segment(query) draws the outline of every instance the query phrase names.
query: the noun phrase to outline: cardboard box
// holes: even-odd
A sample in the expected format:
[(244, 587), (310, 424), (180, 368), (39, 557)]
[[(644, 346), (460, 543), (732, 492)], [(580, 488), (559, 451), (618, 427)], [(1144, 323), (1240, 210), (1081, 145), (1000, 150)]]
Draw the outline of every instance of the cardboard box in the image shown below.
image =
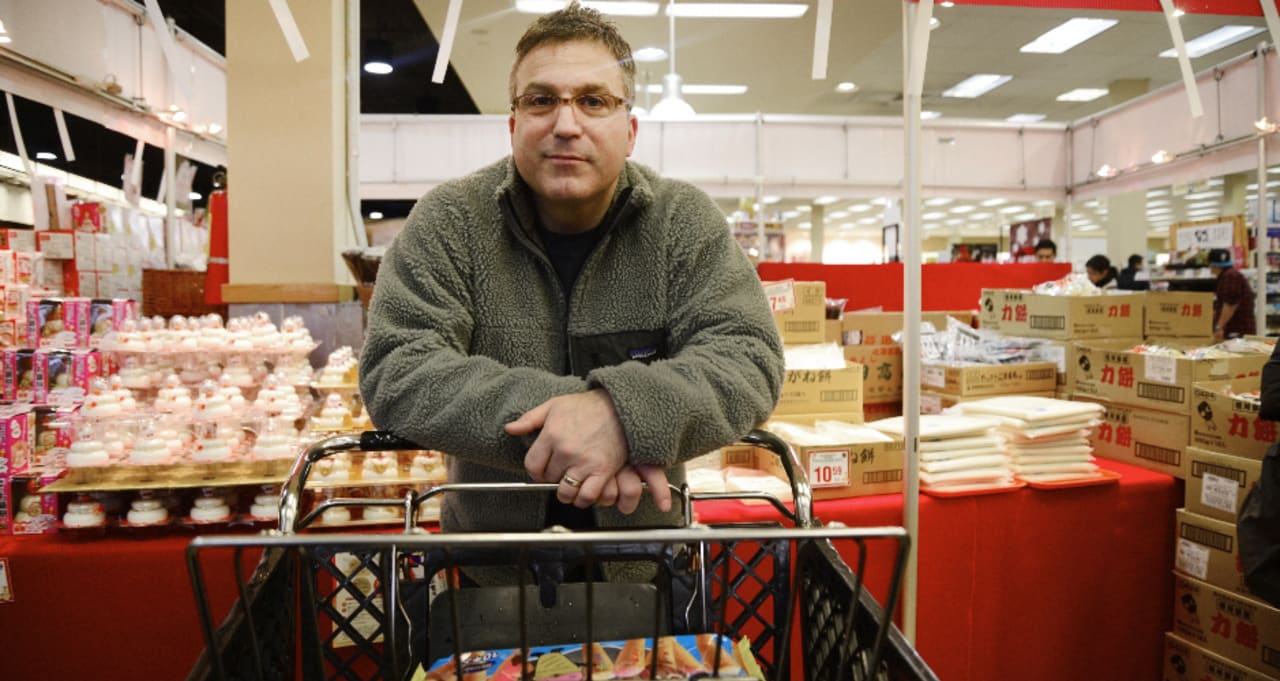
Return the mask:
[(71, 204), (71, 228), (78, 231), (89, 232), (102, 232), (104, 227), (104, 210), (102, 204), (96, 202), (76, 201)]
[(825, 282), (798, 282), (790, 280), (765, 283), (765, 289), (770, 301), (775, 322), (782, 337), (783, 343), (788, 345), (822, 343), (826, 334)]
[(87, 348), (90, 340), (89, 331), (90, 299), (74, 297), (33, 300), (28, 300), (26, 313), (27, 323), (27, 342), (28, 347)]
[[(838, 499), (872, 495), (901, 493), (904, 487), (904, 444), (896, 442), (871, 442), (808, 446), (793, 446), (806, 473), (815, 500)], [(767, 471), (786, 481), (786, 474), (777, 456), (765, 449), (756, 452), (755, 464), (758, 469)]]
[(48, 534), (57, 532), (57, 494), (39, 492), (43, 487), (53, 482), (57, 477), (16, 476), (7, 478), (0, 478), (9, 490), (9, 497), (12, 501), (11, 533), (15, 535), (32, 534)]
[(1222, 656), (1183, 640), (1172, 633), (1165, 633), (1163, 681), (1274, 681), (1275, 677), (1269, 676), (1229, 660)]
[(1244, 582), (1243, 571), (1241, 567), (1235, 523), (1201, 516), (1179, 508), (1176, 513), (1175, 556), (1175, 569), (1184, 574), (1206, 582), (1214, 586), (1247, 596), (1253, 597)]
[(0, 397), (7, 401), (29, 402), (32, 400), (35, 378), (34, 379), (33, 349), (7, 349), (0, 353), (0, 361), (3, 365), (3, 373), (4, 377), (3, 392)]
[(57, 260), (72, 260), (75, 256), (74, 232), (69, 230), (51, 230), (39, 232), (37, 236), (38, 249), (46, 259)]
[(81, 349), (72, 350), (41, 348), (34, 352), (32, 362), (34, 370), (33, 402), (37, 404), (51, 404), (82, 400), (84, 395), (88, 394), (92, 379), (101, 375), (102, 367), (101, 355), (98, 351)]
[(822, 343), (832, 343), (841, 344), (842, 330), (841, 332), (842, 320), (836, 319), (824, 319), (824, 334)]
[(903, 412), (901, 400), (892, 402), (870, 403), (864, 403), (863, 408), (863, 422), (870, 422), (893, 417), (901, 416)]
[(1144, 320), (1143, 335), (1147, 337), (1193, 337), (1198, 338), (1213, 337), (1213, 308), (1214, 294), (1210, 292), (1168, 291), (1152, 291), (1147, 293), (1144, 305)]
[(980, 300), (979, 324), (981, 328), (999, 331), (1008, 335), (1069, 340), (1136, 337), (1143, 334), (1143, 293), (1130, 293), (1094, 296), (1049, 296), (1034, 293), (1026, 289), (983, 289)]
[(1185, 449), (1182, 477), (1185, 481), (1185, 509), (1193, 513), (1229, 522), (1235, 522), (1246, 495), (1259, 480), (1262, 464), (1261, 460), (1249, 459), (1190, 446)]
[(1257, 601), (1180, 574), (1175, 574), (1175, 621), (1173, 633), (1181, 638), (1237, 663), (1273, 676), (1280, 675), (1280, 611)]
[(135, 301), (127, 299), (113, 298), (98, 298), (92, 300), (90, 304), (90, 317), (89, 321), (91, 342), (95, 344), (108, 334), (122, 327), (126, 321), (137, 318)]
[(86, 232), (74, 232), (74, 250), (75, 254), (74, 261), (76, 269), (80, 272), (93, 272), (99, 270), (98, 263), (95, 234)]
[[(1095, 455), (1119, 461), (1176, 477), (1184, 476), (1183, 456), (1190, 432), (1189, 416), (1118, 404), (1102, 402), (1104, 408), (1102, 423), (1092, 433), (1091, 440)], [(1082, 401), (1097, 401), (1077, 397), (1072, 398)]]
[(0, 249), (0, 284), (7, 285), (16, 283), (16, 256), (13, 251)]
[[(841, 321), (842, 345), (849, 346), (889, 346), (898, 347), (891, 337), (903, 329), (904, 312), (852, 312), (845, 314)], [(945, 330), (947, 326), (947, 318), (952, 317), (966, 325), (972, 325), (973, 314), (969, 311), (952, 311), (948, 312), (921, 312), (921, 323), (928, 323), (938, 330)]]
[(825, 413), (848, 415), (862, 414), (862, 368), (856, 364), (841, 369), (819, 370), (787, 370), (780, 400), (774, 414), (792, 414)]
[(18, 320), (8, 319), (4, 319), (0, 321), (0, 348), (16, 347), (25, 342), (25, 323)]
[(34, 447), (34, 417), (30, 405), (14, 405), (0, 409), (0, 475), (25, 475), (32, 469), (32, 454)]
[(1268, 358), (1267, 354), (1241, 355), (1218, 359), (1200, 360), (1130, 352), (1128, 343), (1100, 341), (1080, 344), (1077, 351), (1077, 368), (1073, 393), (1107, 401), (1191, 415), (1194, 405), (1193, 383), (1259, 376), (1262, 367)]
[(31, 251), (15, 251), (16, 266), (15, 279), (16, 283), (31, 286), (35, 285), (43, 279), (43, 254)]
[[(1031, 351), (1029, 358), (1038, 361), (1045, 361), (1052, 362), (1058, 367), (1057, 390), (1070, 393), (1075, 380), (1076, 367), (1078, 366), (1078, 348), (1081, 342), (1046, 339), (1042, 339)], [(1142, 342), (1141, 338), (1135, 337), (1131, 339), (1115, 339), (1114, 342), (1136, 345)]]
[(65, 466), (65, 457), (73, 441), (71, 424), (76, 409), (72, 407), (57, 407), (36, 405), (33, 410), (34, 416), (34, 439), (33, 460), (31, 466), (34, 470), (51, 472), (63, 470)]
[(22, 336), (25, 341), (26, 326), (25, 326), (27, 303), (30, 298), (30, 286), (21, 284), (6, 284), (3, 291), (4, 297), (4, 311), (3, 318), (14, 320), (22, 324)]
[[(940, 414), (943, 410), (959, 403), (990, 398), (991, 395), (958, 396), (935, 392), (921, 390), (920, 414)], [(1022, 393), (1017, 394), (1032, 397), (1048, 397), (1053, 399), (1056, 395), (1056, 391), (1049, 391)]]
[(28, 228), (0, 228), (0, 248), (17, 252), (22, 251), (31, 252), (36, 250), (36, 245), (35, 230)]
[(846, 360), (861, 366), (863, 371), (863, 402), (893, 402), (902, 400), (902, 356), (901, 347), (895, 343), (885, 345), (847, 345), (842, 348)]
[(921, 385), (924, 390), (958, 396), (997, 395), (1054, 392), (1057, 382), (1057, 365), (1049, 362), (1032, 362), (1028, 363), (994, 365), (953, 365), (925, 363), (922, 368)]
[(1259, 389), (1261, 379), (1254, 378), (1193, 383), (1193, 411), (1191, 416), (1192, 432), (1191, 444), (1204, 449), (1260, 460), (1264, 458), (1268, 449), (1277, 439), (1277, 423), (1259, 418), (1260, 405), (1255, 401), (1227, 396), (1226, 391), (1238, 393)]

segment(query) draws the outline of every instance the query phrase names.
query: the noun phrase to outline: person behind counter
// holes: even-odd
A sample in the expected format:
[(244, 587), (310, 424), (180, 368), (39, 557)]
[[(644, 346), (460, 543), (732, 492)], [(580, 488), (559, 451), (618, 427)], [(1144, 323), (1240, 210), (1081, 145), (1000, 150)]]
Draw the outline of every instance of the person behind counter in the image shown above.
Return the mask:
[[(725, 225), (723, 213), (703, 191), (627, 160), (634, 148), (639, 123), (631, 111), (636, 86), (631, 48), (614, 25), (596, 11), (574, 3), (538, 18), (518, 41), (509, 81), (511, 156), (431, 190), (417, 204), (381, 264), (360, 367), (360, 390), (375, 426), (448, 455), (448, 480), (455, 483), (543, 482), (557, 485), (555, 492), (449, 494), (442, 503), (443, 530), (525, 532), (560, 525), (571, 529), (675, 525), (680, 518), (666, 485), (684, 482), (684, 461), (739, 439), (774, 410), (783, 384), (782, 345), (760, 280)], [(642, 496), (642, 480), (654, 494)]]
[(1243, 274), (1233, 267), (1233, 256), (1228, 249), (1215, 248), (1210, 250), (1208, 257), (1208, 263), (1216, 278), (1214, 306), (1214, 338), (1220, 342), (1223, 338), (1255, 334), (1257, 329), (1254, 308), (1255, 295), (1251, 286)]
[(1086, 274), (1091, 282), (1099, 289), (1117, 289), (1117, 278), (1118, 274), (1107, 256), (1099, 254), (1090, 258), (1085, 264)]
[(1038, 262), (1055, 262), (1057, 253), (1056, 243), (1049, 239), (1042, 239), (1035, 245), (1035, 260)]
[(1117, 288), (1122, 290), (1141, 291), (1150, 289), (1150, 282), (1145, 280), (1139, 280), (1138, 278), (1143, 271), (1144, 263), (1144, 257), (1138, 254), (1132, 254), (1128, 260), (1128, 266), (1120, 271), (1117, 280)]

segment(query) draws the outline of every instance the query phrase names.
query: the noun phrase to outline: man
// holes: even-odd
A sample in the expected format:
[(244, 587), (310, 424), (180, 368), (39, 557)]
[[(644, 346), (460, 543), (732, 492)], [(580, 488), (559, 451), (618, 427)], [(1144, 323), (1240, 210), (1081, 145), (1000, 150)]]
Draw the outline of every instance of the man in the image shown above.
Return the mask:
[(1117, 280), (1117, 288), (1123, 290), (1131, 290), (1136, 291), (1149, 290), (1150, 286), (1150, 282), (1145, 280), (1138, 280), (1139, 274), (1143, 270), (1144, 264), (1144, 257), (1138, 254), (1133, 254), (1128, 259), (1128, 266), (1120, 271)]
[(1257, 329), (1254, 311), (1254, 293), (1248, 281), (1239, 271), (1233, 268), (1233, 258), (1230, 250), (1218, 248), (1209, 250), (1208, 263), (1217, 280), (1215, 291), (1213, 332), (1215, 340), (1222, 341), (1224, 338), (1255, 334)]
[(1046, 238), (1039, 241), (1035, 247), (1035, 260), (1038, 262), (1055, 262), (1057, 252), (1056, 243), (1051, 240)]
[[(456, 482), (557, 482), (554, 498), (549, 494), (447, 495), (441, 525), (452, 531), (528, 531), (554, 524), (576, 527), (673, 524), (669, 483), (684, 482), (682, 461), (738, 439), (772, 412), (781, 390), (781, 346), (761, 284), (724, 223), (724, 216), (703, 192), (626, 160), (634, 148), (638, 122), (630, 114), (635, 70), (629, 45), (599, 13), (574, 4), (536, 20), (518, 43), (510, 79), (512, 156), (465, 177), (445, 183), (421, 198), (381, 264), (361, 364), (360, 390), (376, 426), (449, 454), (449, 480)], [(642, 480), (653, 496), (641, 496)]]

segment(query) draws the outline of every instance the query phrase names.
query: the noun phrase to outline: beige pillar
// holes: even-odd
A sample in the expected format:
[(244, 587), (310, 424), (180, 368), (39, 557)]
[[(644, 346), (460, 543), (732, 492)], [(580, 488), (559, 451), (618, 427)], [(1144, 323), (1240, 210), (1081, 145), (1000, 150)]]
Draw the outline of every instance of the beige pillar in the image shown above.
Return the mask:
[(228, 303), (333, 302), (351, 298), (350, 279), (338, 253), (354, 241), (346, 197), (346, 2), (342, 0), (312, 0), (288, 3), (310, 56), (296, 62), (268, 3), (263, 0), (230, 0), (226, 6), (226, 22), (229, 195), (229, 283), (223, 290)]
[(1146, 198), (1144, 190), (1107, 197), (1107, 214), (1105, 222), (1107, 245), (1107, 255), (1117, 269), (1121, 269), (1126, 265), (1128, 257), (1133, 254), (1146, 255), (1147, 243), (1147, 223), (1145, 211)]
[(810, 239), (811, 245), (810, 262), (823, 263), (823, 251), (825, 247), (825, 205), (811, 204), (810, 209)]
[(1237, 173), (1224, 176), (1223, 195), (1220, 212), (1220, 216), (1241, 215), (1246, 214), (1246, 198), (1248, 194), (1247, 185), (1257, 180), (1257, 172), (1248, 173)]

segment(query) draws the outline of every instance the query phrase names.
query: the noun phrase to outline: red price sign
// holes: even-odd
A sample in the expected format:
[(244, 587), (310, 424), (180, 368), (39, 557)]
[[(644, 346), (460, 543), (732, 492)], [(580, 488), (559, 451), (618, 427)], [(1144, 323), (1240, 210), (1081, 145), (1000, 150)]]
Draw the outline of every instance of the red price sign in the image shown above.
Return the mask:
[(808, 471), (809, 484), (812, 488), (835, 487), (843, 487), (849, 485), (849, 452), (845, 450), (814, 450), (809, 452)]
[(794, 284), (794, 280), (788, 279), (780, 281), (765, 283), (764, 290), (769, 301), (772, 313), (791, 311), (796, 308), (796, 302)]

